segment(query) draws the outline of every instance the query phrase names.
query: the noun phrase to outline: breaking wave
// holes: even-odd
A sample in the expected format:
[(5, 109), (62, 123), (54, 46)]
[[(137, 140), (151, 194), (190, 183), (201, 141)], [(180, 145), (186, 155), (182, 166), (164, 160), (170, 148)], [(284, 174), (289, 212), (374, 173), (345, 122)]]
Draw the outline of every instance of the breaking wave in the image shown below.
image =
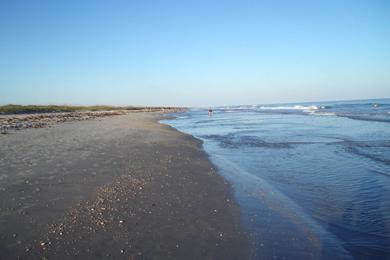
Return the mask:
[(325, 108), (321, 106), (310, 106), (296, 105), (294, 106), (263, 106), (259, 107), (259, 109), (266, 110), (298, 110), (309, 111), (313, 111)]

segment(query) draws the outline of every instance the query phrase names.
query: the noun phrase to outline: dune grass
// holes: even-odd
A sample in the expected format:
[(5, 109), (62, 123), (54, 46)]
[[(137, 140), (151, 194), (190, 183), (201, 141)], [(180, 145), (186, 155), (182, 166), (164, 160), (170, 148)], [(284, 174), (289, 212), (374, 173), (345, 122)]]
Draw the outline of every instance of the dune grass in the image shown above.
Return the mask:
[(34, 113), (42, 113), (61, 112), (65, 112), (86, 111), (96, 111), (111, 110), (115, 110), (119, 109), (119, 108), (108, 106), (69, 106), (47, 105), (16, 105), (10, 104), (8, 105), (0, 106), (0, 113), (5, 114), (11, 114)]
[(114, 106), (99, 105), (91, 106), (84, 106), (50, 105), (18, 105), (11, 104), (7, 105), (0, 106), (0, 114), (23, 114), (44, 113), (67, 112), (90, 111), (103, 111), (126, 110), (138, 110), (151, 109), (155, 110), (160, 109), (173, 109), (170, 107), (138, 107), (128, 106), (124, 107)]

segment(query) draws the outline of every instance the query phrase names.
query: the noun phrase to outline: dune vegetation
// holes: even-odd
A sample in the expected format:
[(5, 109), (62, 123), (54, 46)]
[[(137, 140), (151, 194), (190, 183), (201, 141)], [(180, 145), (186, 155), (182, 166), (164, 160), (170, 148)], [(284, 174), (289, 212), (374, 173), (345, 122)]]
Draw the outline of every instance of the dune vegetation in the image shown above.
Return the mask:
[(148, 110), (173, 109), (168, 107), (142, 107), (128, 106), (124, 107), (116, 106), (98, 105), (92, 106), (80, 106), (58, 105), (18, 105), (11, 104), (7, 105), (0, 106), (0, 114), (23, 114), (46, 113), (70, 112), (91, 111), (103, 111), (126, 110)]

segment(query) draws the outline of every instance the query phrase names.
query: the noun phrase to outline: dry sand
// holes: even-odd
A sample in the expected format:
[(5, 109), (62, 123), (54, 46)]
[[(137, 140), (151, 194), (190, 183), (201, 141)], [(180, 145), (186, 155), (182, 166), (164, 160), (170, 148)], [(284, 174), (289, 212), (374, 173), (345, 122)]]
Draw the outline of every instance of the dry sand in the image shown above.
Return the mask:
[(231, 187), (215, 170), (202, 149), (201, 143), (192, 137), (157, 123), (160, 113), (132, 113), (98, 120), (65, 123), (48, 128), (28, 129), (0, 136), (0, 259), (129, 259), (247, 259), (247, 240), (241, 232), (238, 206), (232, 198)]

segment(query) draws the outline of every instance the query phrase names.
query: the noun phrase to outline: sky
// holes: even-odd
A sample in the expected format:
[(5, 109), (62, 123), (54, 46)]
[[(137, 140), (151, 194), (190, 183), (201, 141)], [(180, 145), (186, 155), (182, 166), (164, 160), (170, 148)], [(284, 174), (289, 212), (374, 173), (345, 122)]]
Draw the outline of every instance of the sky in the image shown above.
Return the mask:
[(303, 0), (235, 1), (199, 0), (193, 1), (147, 0), (131, 1), (111, 0), (46, 0), (0, 0), (0, 104), (54, 104), (87, 105), (97, 104), (118, 105), (211, 106), (379, 98), (390, 98), (390, 0), (333, 0), (319, 1)]

